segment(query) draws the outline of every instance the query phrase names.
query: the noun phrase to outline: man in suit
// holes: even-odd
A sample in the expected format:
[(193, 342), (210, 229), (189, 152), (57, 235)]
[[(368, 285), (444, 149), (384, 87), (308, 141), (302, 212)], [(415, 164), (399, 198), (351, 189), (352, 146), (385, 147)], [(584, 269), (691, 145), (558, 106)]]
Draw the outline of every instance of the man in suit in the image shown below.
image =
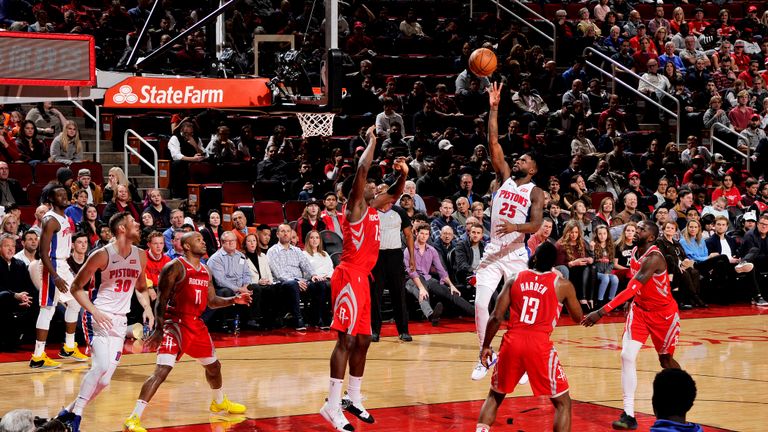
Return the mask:
[(5, 162), (0, 162), (0, 206), (7, 206), (10, 204), (28, 204), (28, 200), (26, 195), (18, 181), (14, 179), (9, 178), (9, 165)]
[[(734, 239), (725, 235), (728, 228), (729, 222), (728, 218), (724, 216), (719, 216), (715, 218), (715, 234), (705, 240), (709, 255), (715, 254), (720, 256), (718, 263), (715, 268), (713, 274), (715, 278), (720, 280), (721, 284), (715, 284), (714, 287), (736, 287), (741, 284), (736, 283), (737, 277), (743, 280), (752, 299), (753, 304), (766, 303), (759, 291), (753, 264), (740, 258), (736, 243)], [(729, 293), (721, 293), (729, 300), (733, 300), (733, 292)]]

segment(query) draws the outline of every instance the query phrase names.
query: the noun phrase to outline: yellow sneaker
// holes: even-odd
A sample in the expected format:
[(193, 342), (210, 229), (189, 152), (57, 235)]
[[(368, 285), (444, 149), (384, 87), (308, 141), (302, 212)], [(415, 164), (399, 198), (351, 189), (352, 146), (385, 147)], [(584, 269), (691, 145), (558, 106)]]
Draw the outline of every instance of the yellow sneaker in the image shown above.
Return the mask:
[(89, 357), (82, 353), (78, 348), (77, 342), (71, 350), (67, 348), (67, 347), (63, 345), (60, 350), (59, 354), (60, 358), (68, 358), (72, 359), (76, 361), (84, 362), (88, 361)]
[(217, 413), (226, 412), (230, 414), (241, 414), (245, 413), (246, 409), (244, 405), (237, 403), (229, 401), (225, 396), (223, 401), (221, 404), (217, 404), (215, 400), (212, 400), (209, 409), (212, 413)]
[(123, 427), (123, 431), (128, 432), (147, 432), (147, 430), (141, 426), (141, 423), (139, 417), (135, 415), (132, 415), (125, 421)]
[(39, 357), (32, 356), (29, 364), (30, 368), (52, 369), (59, 368), (62, 364), (49, 358), (45, 352)]

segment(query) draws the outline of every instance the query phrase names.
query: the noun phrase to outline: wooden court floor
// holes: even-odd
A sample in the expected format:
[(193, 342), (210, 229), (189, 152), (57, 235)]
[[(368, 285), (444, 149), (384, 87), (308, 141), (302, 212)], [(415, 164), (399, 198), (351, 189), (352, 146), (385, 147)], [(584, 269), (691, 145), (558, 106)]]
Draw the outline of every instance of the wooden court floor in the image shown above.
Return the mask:
[[(187, 357), (179, 363), (145, 411), (143, 425), (154, 430), (312, 430), (329, 430), (317, 412), (327, 392), (329, 355), (334, 342), (322, 341), (220, 348), (216, 351), (223, 364), (224, 386), (229, 398), (247, 404), (247, 421), (241, 425), (213, 424), (206, 410), (211, 395), (200, 366)], [(473, 430), (481, 399), (488, 393), (489, 379), (474, 382), (468, 379), (477, 354), (476, 336), (469, 331), (414, 336), (412, 343), (402, 343), (390, 336), (371, 346), (363, 387), (367, 407), (377, 414), (377, 424), (360, 426), (357, 430)], [(703, 424), (707, 430), (763, 431), (768, 429), (762, 416), (768, 400), (768, 316), (754, 315), (683, 320), (681, 339), (675, 357), (697, 382), (698, 397), (688, 419)], [(574, 407), (574, 430), (610, 430), (609, 422), (621, 411), (620, 364), (618, 345), (623, 327), (621, 323), (608, 323), (588, 329), (578, 326), (558, 326), (553, 336), (570, 383)], [(0, 414), (18, 407), (31, 408), (38, 416), (55, 416), (60, 407), (74, 398), (88, 364), (66, 363), (61, 371), (31, 371), (25, 361), (0, 364), (3, 397), (0, 401)], [(131, 411), (143, 382), (153, 369), (155, 356), (151, 354), (125, 355), (109, 386), (84, 412), (83, 431), (119, 431), (123, 420)], [(511, 427), (502, 416), (496, 421), (495, 430), (546, 430), (551, 414), (547, 401), (531, 397), (530, 386), (520, 386), (506, 401), (507, 422), (513, 422), (512, 414), (523, 416)], [(641, 422), (641, 430), (653, 421), (650, 401), (652, 378), (659, 369), (654, 350), (650, 346), (641, 351), (638, 361), (638, 385), (636, 409), (645, 420)], [(426, 408), (434, 418), (442, 416), (445, 426), (426, 427), (415, 419)], [(524, 413), (537, 406), (537, 422), (526, 428)]]

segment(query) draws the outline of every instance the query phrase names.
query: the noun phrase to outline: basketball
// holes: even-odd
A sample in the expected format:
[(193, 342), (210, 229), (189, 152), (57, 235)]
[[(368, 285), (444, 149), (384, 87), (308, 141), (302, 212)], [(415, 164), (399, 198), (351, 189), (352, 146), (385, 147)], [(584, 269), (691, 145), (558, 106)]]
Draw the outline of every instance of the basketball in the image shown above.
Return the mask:
[(480, 77), (486, 77), (492, 74), (496, 70), (497, 64), (497, 60), (496, 56), (492, 50), (485, 48), (479, 48), (472, 52), (469, 59), (469, 68), (471, 72)]

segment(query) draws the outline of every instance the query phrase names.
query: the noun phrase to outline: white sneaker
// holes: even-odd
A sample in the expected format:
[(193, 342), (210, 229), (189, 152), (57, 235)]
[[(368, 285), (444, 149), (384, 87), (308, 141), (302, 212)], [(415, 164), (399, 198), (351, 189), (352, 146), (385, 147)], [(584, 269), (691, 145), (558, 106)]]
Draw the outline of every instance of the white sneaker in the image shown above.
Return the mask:
[(486, 375), (490, 367), (494, 365), (498, 361), (498, 356), (493, 352), (491, 361), (487, 369), (479, 360), (477, 363), (472, 372), (471, 379), (477, 381), (483, 379)]
[(320, 415), (331, 424), (334, 429), (338, 431), (354, 431), (354, 427), (350, 424), (344, 415), (341, 406), (331, 407), (326, 399), (326, 401), (320, 411)]
[(520, 379), (518, 383), (520, 385), (524, 385), (528, 383), (529, 382), (529, 378), (527, 374), (528, 373), (524, 373), (522, 377)]
[(749, 272), (754, 269), (754, 265), (751, 263), (746, 261), (742, 261), (735, 266), (735, 271), (738, 273), (745, 273)]

